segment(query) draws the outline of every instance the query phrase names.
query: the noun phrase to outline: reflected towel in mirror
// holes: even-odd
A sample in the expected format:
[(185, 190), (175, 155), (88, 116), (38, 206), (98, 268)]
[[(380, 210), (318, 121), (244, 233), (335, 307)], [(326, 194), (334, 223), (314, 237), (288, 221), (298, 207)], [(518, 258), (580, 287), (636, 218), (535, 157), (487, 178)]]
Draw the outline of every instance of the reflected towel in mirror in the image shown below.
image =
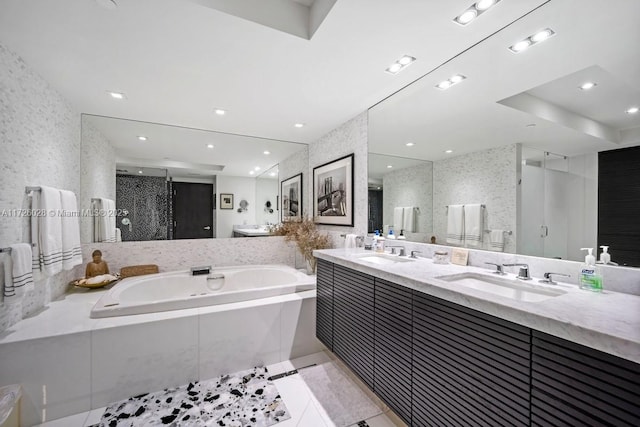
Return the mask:
[(481, 247), (484, 229), (483, 224), (483, 205), (479, 204), (469, 204), (464, 206), (464, 238), (466, 246), (474, 248)]
[(355, 234), (346, 234), (345, 239), (345, 248), (356, 248), (356, 239), (357, 235)]
[(446, 240), (448, 244), (458, 245), (462, 245), (464, 241), (464, 205), (449, 205), (447, 213), (447, 236)]
[(490, 238), (489, 247), (490, 250), (501, 252), (504, 251), (504, 244), (505, 246), (504, 237), (505, 231), (501, 229), (495, 229), (490, 231), (489, 238)]

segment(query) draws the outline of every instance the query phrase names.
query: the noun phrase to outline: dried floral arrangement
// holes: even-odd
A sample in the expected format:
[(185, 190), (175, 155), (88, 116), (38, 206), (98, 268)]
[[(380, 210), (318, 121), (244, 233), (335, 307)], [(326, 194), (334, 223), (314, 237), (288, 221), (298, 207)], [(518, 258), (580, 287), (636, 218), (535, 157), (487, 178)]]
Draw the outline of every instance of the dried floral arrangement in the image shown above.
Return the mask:
[(312, 219), (304, 216), (302, 219), (290, 220), (285, 221), (273, 227), (271, 231), (275, 236), (284, 236), (287, 242), (295, 241), (301, 253), (310, 266), (311, 271), (315, 273), (317, 261), (313, 254), (313, 250), (320, 249), (326, 249), (331, 248), (330, 238), (329, 235), (320, 233)]

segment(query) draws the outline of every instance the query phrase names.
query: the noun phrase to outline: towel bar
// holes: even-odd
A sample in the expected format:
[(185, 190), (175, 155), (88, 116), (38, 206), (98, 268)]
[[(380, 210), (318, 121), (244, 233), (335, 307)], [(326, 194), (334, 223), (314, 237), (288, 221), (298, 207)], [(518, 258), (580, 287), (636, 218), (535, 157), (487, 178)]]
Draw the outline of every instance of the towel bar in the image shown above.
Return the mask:
[[(483, 208), (486, 208), (486, 205), (485, 204), (481, 204), (482, 209)], [(446, 207), (448, 210), (449, 206), (450, 205), (445, 205), (445, 209)]]
[(25, 193), (28, 194), (33, 191), (39, 192), (40, 190), (41, 192), (41, 187), (37, 186), (26, 186), (25, 189)]
[[(0, 248), (0, 253), (11, 253), (12, 251), (11, 247), (8, 247), (4, 248)], [(31, 246), (34, 247), (35, 247), (35, 244), (32, 243)]]
[[(512, 235), (513, 233), (512, 231), (508, 230), (509, 231), (505, 230), (503, 232), (508, 235)], [(486, 233), (490, 233), (492, 230), (485, 229), (484, 232)]]

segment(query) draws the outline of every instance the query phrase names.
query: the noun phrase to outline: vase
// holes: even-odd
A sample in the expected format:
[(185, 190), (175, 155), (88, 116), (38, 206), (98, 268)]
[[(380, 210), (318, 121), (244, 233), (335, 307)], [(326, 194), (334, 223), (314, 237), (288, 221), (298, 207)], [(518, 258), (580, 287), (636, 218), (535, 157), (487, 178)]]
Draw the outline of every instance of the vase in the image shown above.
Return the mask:
[(310, 258), (312, 259), (305, 259), (306, 270), (306, 274), (309, 275), (315, 275), (316, 271), (317, 261), (315, 257)]

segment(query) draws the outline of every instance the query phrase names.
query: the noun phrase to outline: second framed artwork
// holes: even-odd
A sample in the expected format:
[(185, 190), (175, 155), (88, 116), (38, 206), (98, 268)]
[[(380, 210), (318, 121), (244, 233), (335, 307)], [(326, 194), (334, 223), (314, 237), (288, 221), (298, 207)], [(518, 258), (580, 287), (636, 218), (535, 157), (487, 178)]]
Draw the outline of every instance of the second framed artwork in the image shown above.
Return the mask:
[(354, 171), (353, 166), (354, 154), (337, 159), (317, 167), (313, 168), (313, 177), (314, 193), (313, 197), (314, 221), (319, 224), (323, 224), (353, 226), (354, 220), (354, 208), (353, 203), (354, 195), (353, 191)]
[(282, 205), (280, 210), (282, 216), (281, 220), (283, 221), (301, 219), (302, 215), (302, 202), (303, 186), (302, 172), (290, 178), (286, 179), (281, 182), (281, 195), (282, 193), (281, 201)]
[(229, 193), (221, 193), (220, 196), (220, 209), (233, 209), (234, 203), (234, 195)]

